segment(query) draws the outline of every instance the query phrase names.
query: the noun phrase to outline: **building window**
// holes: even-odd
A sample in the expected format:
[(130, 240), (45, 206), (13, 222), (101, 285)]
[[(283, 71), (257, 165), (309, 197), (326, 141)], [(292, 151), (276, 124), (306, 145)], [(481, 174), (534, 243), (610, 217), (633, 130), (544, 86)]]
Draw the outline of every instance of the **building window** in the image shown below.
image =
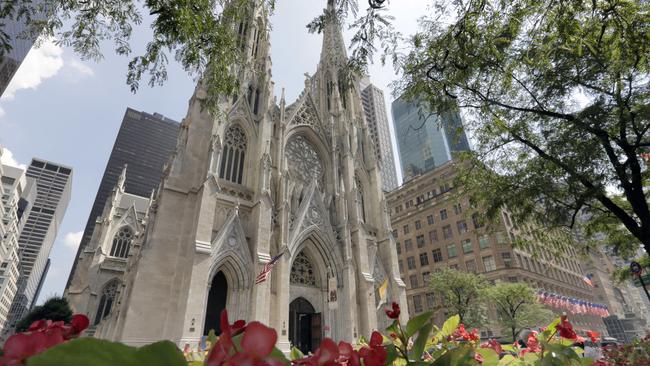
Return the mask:
[(405, 235), (409, 233), (409, 225), (407, 224), (408, 225), (404, 225), (403, 228), (403, 232)]
[(416, 275), (412, 275), (409, 277), (410, 281), (411, 288), (418, 288), (419, 284), (418, 283), (418, 276)]
[(425, 286), (429, 283), (430, 279), (430, 272), (427, 271), (422, 273), (423, 279), (423, 285)]
[(423, 311), (421, 296), (422, 295), (414, 295), (413, 299), (414, 309), (415, 313), (419, 313)]
[(490, 255), (491, 256), (487, 256), (483, 257), (483, 262), (486, 272), (488, 272), (496, 270), (496, 266), (495, 264), (494, 257)]
[(518, 279), (515, 275), (514, 277), (508, 277), (508, 282), (515, 283), (519, 282), (518, 281)]
[(422, 248), (425, 244), (425, 242), (424, 235), (418, 235), (416, 238), (417, 246), (418, 248)]
[(502, 258), (504, 262), (505, 267), (507, 268), (511, 268), (512, 266), (512, 260), (511, 253), (507, 252), (503, 252), (505, 253), (501, 253)]
[(477, 273), (476, 261), (473, 259), (466, 261), (465, 263), (467, 270), (467, 272), (473, 273)]
[(458, 264), (453, 264), (449, 266), (450, 269), (458, 271), (459, 267)]
[(427, 221), (428, 225), (430, 225), (434, 224), (434, 219), (433, 215), (428, 215), (427, 217)]
[(401, 254), (401, 245), (398, 241), (396, 244), (396, 248), (397, 254)]
[(490, 245), (490, 243), (489, 236), (486, 234), (479, 236), (479, 247), (482, 249), (488, 248)]
[(434, 262), (437, 263), (442, 261), (443, 259), (441, 251), (441, 249), (436, 249), (432, 251), (432, 257)]
[(300, 252), (296, 257), (291, 268), (290, 275), (290, 284), (296, 284), (305, 286), (316, 287), (316, 281), (314, 269), (311, 262), (307, 256), (304, 252)]
[(112, 306), (116, 296), (119, 283), (118, 279), (114, 279), (109, 282), (104, 288), (100, 299), (99, 304), (95, 318), (94, 325), (96, 325), (110, 313)]
[(400, 272), (404, 272), (403, 265), (403, 261), (401, 260), (398, 261), (399, 270)]
[(415, 229), (417, 230), (421, 229), (421, 222), (420, 220), (416, 220), (415, 223)]
[(454, 209), (454, 211), (456, 215), (460, 215), (458, 214), (462, 213), (462, 208), (460, 203), (453, 205)]
[(473, 252), (473, 248), (472, 243), (470, 239), (465, 239), (467, 240), (462, 240), (461, 242), (463, 253), (469, 253)]
[(459, 234), (467, 233), (468, 229), (467, 225), (465, 221), (466, 220), (462, 220), (457, 222), (457, 227)]
[(451, 244), (447, 246), (448, 258), (453, 258), (457, 256), (457, 249), (455, 245), (456, 244)]
[(406, 239), (404, 242), (405, 247), (405, 251), (408, 252), (412, 250), (412, 240), (410, 239)]
[(447, 219), (448, 216), (447, 211), (446, 209), (442, 209), (441, 211), (440, 209), (440, 216), (441, 220), (443, 220)]
[(434, 293), (426, 293), (427, 308), (429, 309), (433, 309), (435, 306), (435, 300)]
[(412, 257), (408, 257), (407, 260), (408, 269), (411, 270), (416, 268), (415, 260), (414, 257), (410, 256)]
[(474, 213), (473, 215), (472, 213), (472, 221), (475, 229), (478, 229), (484, 226), (484, 224), (478, 213)]
[(425, 252), (420, 254), (420, 260), (421, 266), (425, 266), (429, 264), (428, 258), (428, 254)]
[(226, 130), (224, 141), (224, 148), (221, 161), (219, 178), (229, 181), (240, 184), (242, 183), (246, 150), (247, 148), (247, 139), (243, 129), (237, 125), (232, 125)]
[(501, 231), (496, 233), (496, 239), (498, 244), (503, 245), (507, 244), (507, 237), (503, 231)]
[(110, 253), (110, 256), (114, 257), (123, 258), (127, 258), (132, 241), (133, 237), (133, 231), (128, 227), (122, 227), (114, 236)]
[(452, 230), (451, 225), (447, 225), (443, 227), (443, 235), (444, 239), (449, 239), (453, 237), (453, 233)]
[(429, 235), (431, 243), (434, 243), (438, 241), (437, 229), (436, 231), (435, 229), (431, 231), (430, 230)]
[(394, 238), (398, 238), (398, 230), (396, 229), (392, 231), (393, 236)]

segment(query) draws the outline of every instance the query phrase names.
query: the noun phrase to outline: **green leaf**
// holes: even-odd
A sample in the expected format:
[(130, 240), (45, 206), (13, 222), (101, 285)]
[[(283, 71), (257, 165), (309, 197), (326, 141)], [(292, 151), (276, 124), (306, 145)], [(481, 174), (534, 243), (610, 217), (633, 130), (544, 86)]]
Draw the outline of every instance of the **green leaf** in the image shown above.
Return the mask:
[(290, 364), (290, 362), (286, 357), (282, 351), (281, 351), (276, 347), (274, 347), (271, 353), (268, 357), (269, 358), (275, 359), (280, 361), (288, 365)]
[(409, 354), (409, 359), (417, 361), (421, 359), (426, 344), (432, 329), (432, 323), (429, 321), (421, 328)]
[(291, 350), (290, 354), (290, 358), (292, 361), (295, 360), (299, 359), (304, 358), (304, 355), (298, 348), (294, 347)]
[(472, 355), (472, 347), (460, 347), (452, 350), (448, 351), (434, 361), (430, 366), (449, 366), (472, 365), (477, 365)]
[(412, 336), (426, 324), (429, 322), (433, 313), (429, 311), (414, 317), (409, 320), (406, 326), (406, 331), (405, 329), (406, 337), (409, 338)]
[(483, 357), (483, 361), (482, 366), (496, 366), (499, 362), (499, 355), (493, 349), (489, 348), (478, 348), (474, 351), (479, 354)]
[(97, 366), (140, 366), (144, 365), (169, 366), (186, 366), (187, 362), (182, 353), (175, 344), (169, 341), (161, 341), (140, 348), (136, 348), (113, 342), (91, 338), (80, 338), (56, 346), (38, 355), (28, 359), (27, 366), (86, 366), (90, 365)]
[(386, 346), (387, 356), (386, 364), (389, 365), (393, 365), (393, 363), (400, 355), (395, 345), (393, 344), (388, 344), (390, 345)]
[(442, 337), (446, 337), (452, 334), (458, 327), (460, 323), (460, 319), (459, 315), (454, 315), (446, 320), (442, 328)]
[(508, 366), (515, 363), (516, 361), (515, 357), (511, 355), (505, 355), (504, 357), (500, 359), (497, 365), (500, 366)]

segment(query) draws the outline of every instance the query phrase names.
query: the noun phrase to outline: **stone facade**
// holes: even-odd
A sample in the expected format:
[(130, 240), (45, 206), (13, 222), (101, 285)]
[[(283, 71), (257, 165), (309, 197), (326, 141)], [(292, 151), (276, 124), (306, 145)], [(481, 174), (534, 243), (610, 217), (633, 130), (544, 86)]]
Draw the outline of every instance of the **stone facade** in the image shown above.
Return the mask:
[[(516, 240), (525, 237), (525, 229), (513, 222), (508, 213), (504, 209), (500, 219), (493, 222), (484, 222), (484, 213), (470, 205), (469, 197), (463, 193), (462, 187), (453, 187), (454, 178), (461, 167), (453, 160), (429, 172), (415, 177), (387, 195), (399, 260), (399, 268), (403, 279), (406, 283), (409, 311), (413, 316), (440, 305), (439, 295), (432, 292), (427, 285), (435, 276), (436, 271), (445, 267), (484, 275), (489, 282), (524, 282), (534, 288), (595, 303), (599, 302), (592, 289), (581, 280), (585, 273), (577, 251), (569, 245), (564, 246), (564, 256), (554, 256), (541, 249), (536, 255), (521, 246), (513, 246)], [(570, 316), (577, 330), (583, 331), (589, 329), (606, 334), (606, 329), (600, 317), (593, 315), (575, 315)], [(482, 333), (483, 337), (499, 336), (499, 326), (491, 325)], [(528, 240), (532, 247), (543, 248), (548, 244), (537, 240)], [(447, 315), (444, 310), (436, 313), (436, 321), (441, 324)], [(488, 317), (492, 322), (497, 315), (493, 308), (489, 310)], [(557, 314), (562, 310), (553, 309)]]
[[(325, 26), (321, 59), (314, 76), (306, 74), (305, 88), (294, 103), (286, 103), (283, 95), (276, 105), (271, 78), (266, 10), (252, 1), (251, 17), (237, 26), (247, 60), (241, 74), (241, 88), (238, 98), (221, 98), (222, 115), (214, 117), (200, 107), (207, 94), (201, 83), (197, 86), (182, 124), (177, 147), (165, 171), (158, 194), (149, 209), (148, 223), (141, 238), (133, 238), (123, 272), (115, 271), (112, 281), (118, 281), (112, 305), (97, 327), (94, 336), (139, 345), (167, 338), (182, 346), (187, 343), (195, 345), (210, 328), (218, 329), (218, 313), (226, 307), (231, 319), (259, 320), (278, 330), (280, 348), (288, 352), (291, 342), (308, 352), (316, 348), (322, 337), (351, 341), (387, 324), (378, 295), (378, 287), (388, 280), (388, 301), (398, 301), (406, 311), (405, 285), (400, 279), (380, 173), (360, 99), (358, 83), (348, 87), (338, 76), (347, 59), (339, 25), (333, 22)], [(93, 276), (83, 276), (91, 260), (82, 260), (66, 294), (71, 299), (85, 290)], [(282, 254), (267, 281), (255, 285), (255, 277), (272, 257)], [(71, 301), (76, 312), (97, 313), (90, 302), (85, 309)], [(105, 290), (97, 287), (90, 290), (96, 298)], [(332, 290), (337, 289), (337, 301), (328, 301)]]

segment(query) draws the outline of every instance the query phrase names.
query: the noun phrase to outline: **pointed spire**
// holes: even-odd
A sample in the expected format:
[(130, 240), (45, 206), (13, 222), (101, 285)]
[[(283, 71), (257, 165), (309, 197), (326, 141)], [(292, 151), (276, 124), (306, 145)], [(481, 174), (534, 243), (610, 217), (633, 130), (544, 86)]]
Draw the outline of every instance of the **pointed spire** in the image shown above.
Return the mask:
[(126, 176), (126, 172), (127, 170), (128, 164), (124, 164), (122, 171), (118, 179), (117, 186), (117, 188), (120, 190), (118, 191), (124, 192)]
[(346, 62), (347, 58), (346, 48), (344, 43), (340, 23), (337, 16), (334, 0), (328, 0), (326, 12), (325, 21), (323, 32), (323, 41), (321, 55), (321, 64), (332, 62), (338, 64)]

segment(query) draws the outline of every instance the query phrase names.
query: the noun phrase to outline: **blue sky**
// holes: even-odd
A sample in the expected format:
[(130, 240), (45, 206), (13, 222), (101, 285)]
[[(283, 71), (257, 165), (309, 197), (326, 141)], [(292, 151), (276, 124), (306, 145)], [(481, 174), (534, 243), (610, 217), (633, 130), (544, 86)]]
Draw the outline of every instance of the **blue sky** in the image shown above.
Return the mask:
[[(81, 61), (71, 49), (59, 47), (48, 41), (30, 52), (0, 101), (0, 144), (6, 149), (2, 163), (28, 164), (33, 156), (73, 167), (72, 197), (50, 256), (52, 264), (39, 300), (62, 293), (103, 172), (126, 107), (150, 113), (156, 112), (179, 121), (185, 116), (188, 102), (194, 88), (194, 81), (175, 63), (169, 64), (169, 79), (164, 86), (148, 87), (143, 83), (137, 94), (132, 94), (125, 82), (128, 58), (114, 56), (109, 44), (105, 44), (104, 51), (105, 59), (97, 63)], [(306, 33), (305, 25), (324, 8), (326, 0), (277, 0), (276, 12), (272, 18), (271, 49), (273, 78), (278, 98), (284, 86), (288, 103), (296, 98), (304, 86), (304, 72), (314, 73), (321, 51), (321, 36)], [(396, 17), (395, 27), (404, 34), (412, 34), (416, 29), (416, 19), (427, 11), (428, 0), (409, 0), (391, 3), (391, 14)], [(377, 61), (370, 69), (371, 82), (385, 90), (387, 107), (391, 100), (388, 84), (396, 78), (392, 65), (381, 66)], [(151, 32), (146, 18), (142, 26), (135, 29), (132, 45), (135, 51), (142, 50)], [(361, 0), (362, 7), (367, 3)], [(352, 34), (346, 34), (348, 40)]]

